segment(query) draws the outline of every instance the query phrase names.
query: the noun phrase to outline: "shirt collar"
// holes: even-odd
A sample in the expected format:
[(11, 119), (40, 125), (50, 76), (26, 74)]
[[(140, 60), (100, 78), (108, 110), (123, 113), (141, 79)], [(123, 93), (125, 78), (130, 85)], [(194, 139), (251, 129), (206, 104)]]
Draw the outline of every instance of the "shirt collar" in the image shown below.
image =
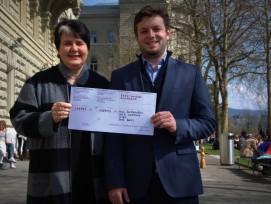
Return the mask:
[[(67, 79), (70, 73), (70, 69), (65, 66), (61, 61), (58, 65), (58, 67), (60, 71), (64, 78), (65, 77)], [(87, 71), (87, 66), (88, 65), (84, 64), (79, 76), (78, 75), (78, 80), (82, 74), (86, 69)]]
[[(165, 63), (167, 56), (167, 52), (166, 52), (162, 59), (158, 64), (159, 65), (163, 65)], [(142, 61), (145, 66), (146, 63), (151, 64), (148, 60), (145, 59), (143, 55), (142, 56)]]

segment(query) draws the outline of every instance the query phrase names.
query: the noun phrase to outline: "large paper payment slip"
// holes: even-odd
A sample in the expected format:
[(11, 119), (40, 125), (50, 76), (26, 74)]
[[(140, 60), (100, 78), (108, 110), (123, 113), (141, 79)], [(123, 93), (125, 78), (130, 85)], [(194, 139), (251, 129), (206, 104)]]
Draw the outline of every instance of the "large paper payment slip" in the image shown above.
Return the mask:
[(128, 91), (105, 89), (101, 89), (77, 87), (71, 87), (70, 102), (72, 106), (69, 116), (69, 121), (68, 128), (71, 129), (102, 132), (120, 133), (144, 135), (153, 135), (154, 128), (152, 123), (150, 122), (151, 116), (155, 114), (156, 100), (156, 93)]

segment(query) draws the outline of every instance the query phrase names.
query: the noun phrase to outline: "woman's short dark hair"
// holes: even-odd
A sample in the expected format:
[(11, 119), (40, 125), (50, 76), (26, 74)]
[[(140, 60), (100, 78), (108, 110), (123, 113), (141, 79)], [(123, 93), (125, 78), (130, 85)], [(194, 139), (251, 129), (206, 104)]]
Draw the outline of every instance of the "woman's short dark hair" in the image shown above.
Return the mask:
[(84, 23), (78, 20), (72, 19), (65, 19), (58, 23), (59, 24), (55, 27), (54, 36), (54, 43), (56, 47), (57, 51), (59, 49), (60, 45), (60, 40), (61, 36), (63, 33), (70, 34), (77, 38), (80, 37), (86, 44), (88, 48), (89, 51), (90, 47), (90, 32), (87, 27)]
[(4, 120), (0, 120), (0, 124), (2, 124), (5, 129), (7, 126), (5, 121)]
[(160, 6), (158, 7), (154, 7), (150, 5), (148, 5), (144, 7), (135, 15), (134, 22), (134, 32), (136, 37), (137, 35), (137, 27), (138, 23), (140, 23), (144, 17), (152, 17), (159, 16), (163, 19), (166, 30), (168, 30), (170, 27), (170, 21), (168, 13), (165, 7)]

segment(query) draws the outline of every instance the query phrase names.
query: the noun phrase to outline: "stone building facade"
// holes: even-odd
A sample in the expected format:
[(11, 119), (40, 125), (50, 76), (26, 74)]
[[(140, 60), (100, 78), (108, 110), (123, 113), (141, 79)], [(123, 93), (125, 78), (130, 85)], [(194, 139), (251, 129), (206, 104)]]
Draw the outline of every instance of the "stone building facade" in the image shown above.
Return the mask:
[(26, 79), (30, 77), (37, 72), (58, 63), (57, 54), (53, 42), (53, 31), (55, 26), (61, 18), (78, 18), (81, 10), (82, 0), (0, 0), (0, 120), (5, 120), (9, 126), (10, 125), (9, 114), (10, 109), (17, 97)]
[(118, 52), (117, 37), (118, 29), (117, 31), (119, 20), (119, 5), (96, 5), (94, 6), (83, 6), (80, 14), (79, 19), (86, 24), (89, 29), (91, 33), (91, 37), (90, 42), (91, 42), (88, 62), (90, 69), (96, 71), (109, 79), (111, 72), (114, 68), (113, 61)]

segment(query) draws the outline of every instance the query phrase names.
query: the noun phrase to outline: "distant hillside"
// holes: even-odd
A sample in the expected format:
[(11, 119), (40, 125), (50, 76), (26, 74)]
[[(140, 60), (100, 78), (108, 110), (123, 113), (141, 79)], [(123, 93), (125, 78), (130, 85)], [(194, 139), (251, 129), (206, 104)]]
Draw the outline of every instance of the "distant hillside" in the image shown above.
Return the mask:
[(254, 114), (256, 115), (260, 115), (265, 113), (264, 111), (260, 110), (255, 110), (241, 109), (237, 109), (229, 108), (228, 111), (229, 118), (230, 117), (241, 115), (247, 114), (254, 115)]

